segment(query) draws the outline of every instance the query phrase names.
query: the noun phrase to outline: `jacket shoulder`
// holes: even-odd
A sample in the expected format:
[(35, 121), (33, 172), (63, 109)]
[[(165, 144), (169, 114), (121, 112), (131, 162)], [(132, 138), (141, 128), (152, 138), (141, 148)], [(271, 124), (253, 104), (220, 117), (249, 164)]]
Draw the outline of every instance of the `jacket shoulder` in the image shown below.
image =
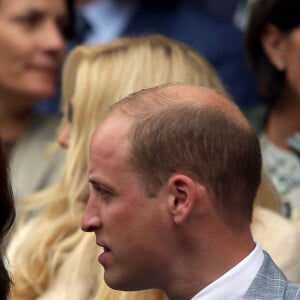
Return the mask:
[(293, 284), (288, 288), (289, 284), (290, 284), (286, 277), (276, 265), (271, 258), (268, 253), (264, 251), (264, 260), (262, 265), (253, 281), (243, 299), (246, 300), (256, 300), (273, 299), (271, 300), (295, 299), (296, 289), (295, 285)]

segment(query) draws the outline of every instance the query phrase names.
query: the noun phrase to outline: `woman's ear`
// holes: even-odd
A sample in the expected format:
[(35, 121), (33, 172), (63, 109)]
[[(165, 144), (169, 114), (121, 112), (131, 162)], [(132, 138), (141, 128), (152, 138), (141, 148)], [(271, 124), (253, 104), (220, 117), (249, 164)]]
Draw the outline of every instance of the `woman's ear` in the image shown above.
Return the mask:
[(195, 205), (200, 205), (199, 200), (199, 196), (201, 196), (199, 193), (199, 183), (192, 178), (186, 175), (178, 174), (174, 174), (176, 175), (171, 176), (168, 182), (168, 190), (169, 194), (168, 201), (168, 208), (173, 218), (175, 224), (182, 225), (188, 218), (192, 214), (194, 209), (195, 209)]
[(275, 26), (271, 24), (267, 24), (261, 36), (261, 40), (262, 46), (266, 54), (270, 61), (278, 71), (284, 71), (285, 69), (286, 46), (286, 42), (287, 38), (286, 34), (284, 33), (279, 29)]

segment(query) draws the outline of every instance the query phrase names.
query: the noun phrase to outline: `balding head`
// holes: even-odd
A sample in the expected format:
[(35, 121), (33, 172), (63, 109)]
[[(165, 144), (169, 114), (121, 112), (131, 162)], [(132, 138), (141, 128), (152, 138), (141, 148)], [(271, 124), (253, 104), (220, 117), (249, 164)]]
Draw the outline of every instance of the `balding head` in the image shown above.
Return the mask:
[(223, 94), (218, 91), (203, 87), (190, 85), (174, 84), (168, 84), (139, 91), (128, 96), (112, 106), (111, 111), (119, 110), (132, 117), (137, 116), (140, 118), (144, 115), (148, 115), (151, 111), (155, 112), (157, 110), (168, 109), (171, 107), (182, 105), (188, 105), (200, 107), (209, 107), (221, 112), (228, 117), (242, 126), (248, 127), (250, 126), (247, 120), (236, 105)]
[(171, 175), (178, 172), (182, 172), (189, 175), (205, 184), (214, 196), (216, 208), (226, 221), (234, 223), (251, 220), (253, 201), (260, 181), (261, 163), (261, 157), (259, 143), (255, 133), (246, 119), (235, 104), (218, 92), (205, 88), (183, 85), (168, 85), (138, 92), (127, 97), (111, 108), (112, 117), (120, 113), (134, 120), (129, 136), (131, 146), (128, 159), (139, 175), (149, 196), (154, 196)]
[(237, 106), (222, 93), (208, 88), (202, 88), (197, 86), (175, 85), (173, 86), (167, 86), (163, 89), (162, 87), (161, 91), (172, 94), (173, 92), (174, 98), (178, 103), (182, 103), (186, 104), (188, 99), (192, 104), (199, 106), (203, 106), (210, 107), (214, 109), (218, 110), (223, 113), (234, 121), (246, 127), (250, 126), (248, 122)]

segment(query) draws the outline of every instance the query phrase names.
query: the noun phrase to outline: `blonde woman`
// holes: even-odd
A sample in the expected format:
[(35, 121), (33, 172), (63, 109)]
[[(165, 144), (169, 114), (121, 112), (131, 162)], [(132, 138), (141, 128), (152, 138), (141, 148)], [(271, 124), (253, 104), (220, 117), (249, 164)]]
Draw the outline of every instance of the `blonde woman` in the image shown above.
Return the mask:
[(86, 175), (89, 140), (95, 128), (102, 119), (109, 106), (130, 93), (149, 87), (171, 82), (188, 83), (212, 88), (225, 92), (215, 72), (202, 56), (184, 45), (161, 36), (155, 36), (126, 39), (120, 39), (106, 46), (92, 47), (78, 47), (69, 55), (64, 68), (63, 81), (64, 115), (61, 126), (59, 139), (62, 146), (67, 148), (66, 159), (63, 178), (59, 184), (32, 197), (27, 206), (27, 211), (39, 210), (39, 214), (23, 226), (15, 237), (11, 246), (11, 254), (14, 280), (13, 299), (28, 299), (83, 300), (90, 299), (113, 300), (120, 299), (124, 300), (165, 299), (165, 295), (161, 291), (151, 290), (131, 293), (112, 291), (104, 283), (102, 270), (95, 260), (99, 253), (95, 244), (93, 234), (82, 233), (79, 226), (84, 203), (87, 199), (89, 191)]

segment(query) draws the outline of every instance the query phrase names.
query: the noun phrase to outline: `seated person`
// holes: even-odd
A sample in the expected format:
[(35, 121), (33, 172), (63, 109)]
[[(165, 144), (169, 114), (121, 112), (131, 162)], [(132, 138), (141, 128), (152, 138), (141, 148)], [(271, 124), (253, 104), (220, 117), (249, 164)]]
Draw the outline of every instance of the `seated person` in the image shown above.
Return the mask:
[(274, 185), (281, 196), (284, 216), (300, 224), (300, 162), (299, 158), (300, 150), (299, 136), (300, 128), (300, 80), (300, 62), (299, 58), (300, 46), (299, 36), (300, 32), (300, 17), (299, 13), (300, 7), (300, 0), (259, 0), (254, 2), (246, 34), (246, 47), (250, 63), (257, 74), (260, 97), (265, 106), (265, 112), (261, 126), (261, 142), (264, 170), (271, 179)]
[(80, 225), (84, 231), (95, 233), (95, 243), (102, 249), (97, 261), (104, 267), (104, 281), (113, 289), (131, 291), (154, 288), (161, 288), (170, 299), (180, 300), (215, 299), (299, 299), (300, 284), (289, 282), (267, 253), (253, 239), (250, 228), (254, 200), (260, 182), (261, 172), (261, 156), (259, 142), (255, 132), (239, 109), (228, 98), (211, 89), (182, 85), (167, 85), (143, 90), (130, 95), (111, 107), (107, 116), (97, 127), (91, 140), (89, 152), (88, 174), (91, 190)]
[(12, 0), (6, 1), (0, 0), (0, 58), (1, 62), (0, 77), (1, 110), (0, 119), (0, 134), (6, 151), (9, 155), (9, 160), (12, 176), (12, 185), (16, 201), (16, 207), (18, 212), (19, 201), (28, 195), (56, 182), (60, 177), (63, 158), (62, 152), (46, 158), (46, 151), (55, 136), (59, 120), (56, 116), (36, 113), (34, 110), (34, 106), (54, 94), (65, 53), (65, 45), (64, 30), (68, 23), (68, 17), (67, 0), (38, 0)]

